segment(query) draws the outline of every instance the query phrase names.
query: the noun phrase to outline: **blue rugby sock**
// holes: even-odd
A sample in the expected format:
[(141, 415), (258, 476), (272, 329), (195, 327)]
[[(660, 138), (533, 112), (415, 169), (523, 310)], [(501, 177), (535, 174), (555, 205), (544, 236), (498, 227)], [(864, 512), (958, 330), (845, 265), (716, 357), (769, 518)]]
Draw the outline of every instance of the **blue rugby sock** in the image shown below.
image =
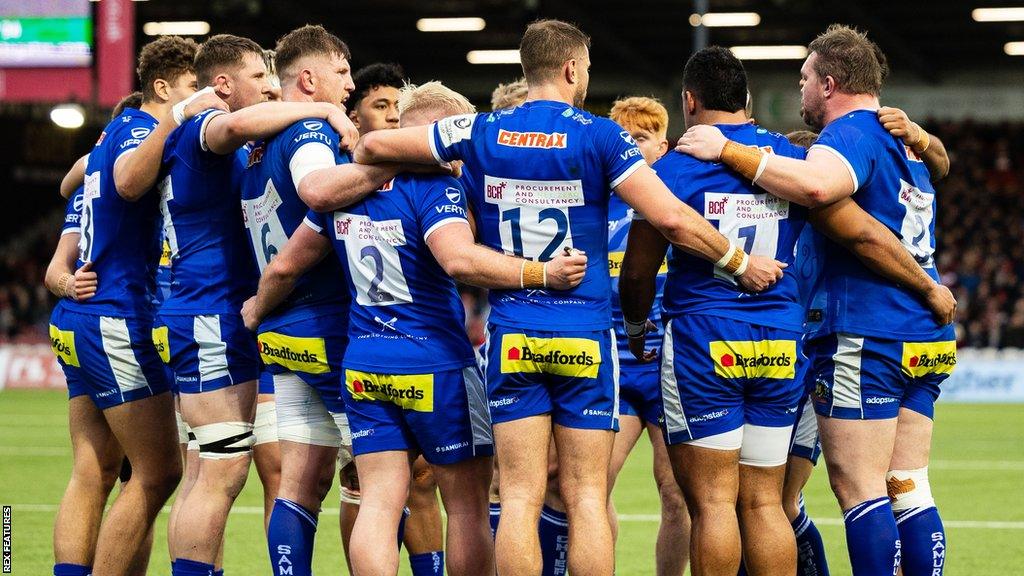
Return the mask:
[(489, 520), (492, 533), (492, 538), (496, 538), (496, 533), (500, 519), (501, 513), (501, 503), (489, 503)]
[(55, 564), (53, 570), (54, 576), (89, 576), (91, 572), (91, 566), (88, 566), (65, 563)]
[(797, 576), (830, 576), (822, 538), (820, 533), (806, 511), (801, 501), (800, 515), (792, 522), (797, 545)]
[(172, 563), (172, 576), (213, 576), (214, 572), (214, 565), (182, 558), (176, 558)]
[(888, 495), (858, 504), (843, 512), (848, 550), (851, 562), (853, 576), (876, 576), (894, 573), (895, 567), (900, 561), (900, 539)]
[(943, 574), (946, 551), (946, 539), (943, 525), (936, 506), (925, 507), (917, 507), (894, 512), (902, 546), (901, 563), (904, 576), (939, 576)]
[(407, 520), (411, 513), (408, 507), (404, 507), (402, 513), (398, 527), (397, 534), (397, 544), (400, 551), (404, 541), (405, 524)]
[(311, 576), (314, 538), (317, 527), (317, 516), (300, 505), (287, 499), (277, 498), (272, 511), (267, 534), (268, 544), (272, 566), (275, 574), (290, 574), (294, 576)]
[(565, 576), (567, 572), (568, 530), (567, 517), (565, 513), (557, 511), (545, 505), (542, 510), (539, 525), (539, 536), (543, 562), (542, 576)]
[(420, 554), (409, 554), (409, 563), (413, 576), (435, 576), (444, 574), (444, 551), (433, 551)]

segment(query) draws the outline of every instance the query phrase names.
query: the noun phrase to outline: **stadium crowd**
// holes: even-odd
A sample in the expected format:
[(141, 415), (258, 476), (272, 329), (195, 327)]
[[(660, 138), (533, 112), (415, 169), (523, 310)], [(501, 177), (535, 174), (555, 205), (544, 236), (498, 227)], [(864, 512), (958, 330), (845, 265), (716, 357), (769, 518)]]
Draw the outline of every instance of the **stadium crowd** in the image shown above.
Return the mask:
[[(948, 144), (951, 161), (950, 175), (937, 185), (940, 206), (938, 224), (944, 233), (938, 237), (938, 265), (944, 283), (954, 291), (958, 299), (957, 326), (958, 345), (972, 348), (1024, 348), (1024, 124), (982, 124), (968, 120), (956, 122), (927, 122), (923, 125)], [(0, 263), (0, 342), (47, 342), (46, 328), (50, 311), (57, 299), (42, 286), (45, 263), (57, 242), (51, 234), (37, 234), (38, 229), (53, 230), (56, 214), (48, 214), (27, 225), (13, 236), (37, 238), (28, 246), (6, 251)], [(473, 343), (482, 344), (487, 308), (486, 291), (463, 285), (461, 290), (466, 308), (468, 330)]]

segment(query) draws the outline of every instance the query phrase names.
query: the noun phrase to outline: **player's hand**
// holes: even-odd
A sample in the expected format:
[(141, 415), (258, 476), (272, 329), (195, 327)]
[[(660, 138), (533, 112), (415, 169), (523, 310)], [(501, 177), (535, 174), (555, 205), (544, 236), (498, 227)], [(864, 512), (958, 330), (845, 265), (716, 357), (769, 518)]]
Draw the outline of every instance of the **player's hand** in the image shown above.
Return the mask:
[(203, 111), (210, 109), (217, 109), (226, 112), (230, 112), (230, 109), (225, 101), (223, 100), (212, 90), (200, 93), (184, 107), (183, 116), (184, 120), (188, 120)]
[(98, 278), (96, 272), (91, 271), (92, 262), (86, 262), (74, 272), (74, 293), (73, 298), (77, 301), (84, 301), (94, 296), (96, 292), (98, 284)]
[(628, 345), (631, 352), (640, 362), (651, 362), (657, 359), (658, 355), (658, 349), (654, 348), (647, 350), (645, 346), (646, 342), (646, 334), (657, 330), (657, 326), (652, 321), (648, 319), (643, 333), (637, 336), (628, 338)]
[(901, 109), (890, 107), (883, 107), (878, 110), (877, 115), (880, 122), (887, 131), (893, 136), (899, 138), (908, 146), (912, 147), (920, 141), (922, 130), (920, 126), (910, 120), (906, 113)]
[(946, 325), (953, 322), (955, 318), (957, 303), (951, 291), (945, 286), (936, 282), (925, 296), (926, 301), (936, 320), (941, 325)]
[(252, 296), (243, 303), (241, 310), (241, 314), (245, 327), (255, 333), (260, 323), (260, 318), (257, 317), (256, 312), (256, 296)]
[(739, 283), (747, 290), (751, 292), (760, 292), (770, 287), (783, 277), (783, 271), (788, 265), (771, 258), (760, 256), (750, 255), (747, 268), (742, 275), (738, 277)]
[(675, 150), (692, 156), (701, 160), (716, 162), (720, 159), (723, 150), (728, 140), (717, 127), (709, 125), (696, 125), (688, 129), (678, 142)]
[(328, 114), (326, 120), (339, 134), (341, 138), (340, 145), (341, 150), (350, 152), (354, 150), (356, 144), (359, 138), (359, 132), (352, 121), (347, 115), (343, 107), (339, 107), (337, 111), (333, 111)]
[(576, 287), (582, 280), (585, 274), (587, 263), (587, 257), (584, 251), (578, 250), (572, 250), (571, 254), (560, 253), (546, 263), (547, 287), (558, 290), (566, 290)]

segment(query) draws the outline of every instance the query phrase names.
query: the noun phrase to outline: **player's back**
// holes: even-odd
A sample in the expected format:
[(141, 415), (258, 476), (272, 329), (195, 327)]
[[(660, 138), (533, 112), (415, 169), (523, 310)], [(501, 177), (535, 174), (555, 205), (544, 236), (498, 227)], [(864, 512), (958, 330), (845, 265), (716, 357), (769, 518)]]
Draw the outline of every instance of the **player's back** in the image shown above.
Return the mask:
[(443, 225), (466, 220), (463, 189), (457, 181), (447, 176), (400, 174), (376, 193), (356, 204), (331, 213), (308, 215), (309, 221), (331, 240), (345, 269), (352, 303), (349, 321), (349, 343), (346, 353), (345, 367), (380, 373), (424, 373), (461, 368), (473, 364), (474, 354), (465, 331), (464, 308), (453, 280), (435, 259), (427, 243), (428, 236)]
[(89, 156), (86, 167), (81, 217), (81, 231), (78, 266), (90, 261), (99, 279), (96, 295), (82, 302), (66, 302), (64, 306), (74, 311), (115, 317), (136, 316), (151, 317), (155, 269), (159, 256), (159, 196), (150, 190), (135, 202), (127, 201), (118, 194), (113, 177), (114, 164), (121, 154), (133, 151), (149, 134), (157, 123), (156, 119), (141, 110), (127, 107), (122, 114), (107, 125)]
[(207, 110), (175, 129), (165, 142), (164, 163), (159, 184), (164, 238), (170, 249), (171, 279), (169, 296), (161, 305), (161, 313), (193, 314), (238, 313), (243, 301), (255, 292), (256, 271), (247, 243), (239, 206), (239, 180), (242, 168), (239, 151), (221, 155), (208, 149), (203, 138), (206, 124), (223, 111)]
[(541, 326), (552, 329), (601, 330), (611, 327), (610, 284), (607, 262), (607, 232), (609, 191), (645, 164), (640, 152), (629, 134), (611, 120), (594, 116), (565, 103), (550, 101), (529, 101), (514, 109), (487, 114), (455, 116), (440, 120), (430, 141), (438, 159), (464, 159), (470, 202), (476, 216), (481, 243), (509, 254), (546, 262), (567, 247), (584, 250), (588, 256), (588, 268), (582, 283), (574, 289), (559, 293), (542, 290), (492, 290), (490, 322), (508, 326)]
[[(935, 193), (927, 168), (918, 156), (880, 125), (873, 110), (859, 110), (837, 119), (825, 127), (813, 148), (824, 148), (836, 153), (844, 160), (855, 182), (854, 202), (890, 229), (929, 275), (938, 282), (934, 259), (935, 241), (934, 219), (935, 211)], [(845, 332), (890, 338), (939, 336), (946, 328), (937, 325), (930, 312), (917, 295), (871, 271), (852, 253), (835, 243), (827, 241), (824, 280), (829, 299), (825, 328), (829, 332)]]
[[(249, 246), (261, 273), (270, 261), (283, 247), (308, 212), (308, 208), (299, 197), (291, 175), (289, 164), (295, 151), (308, 142), (322, 142), (334, 150), (336, 164), (348, 163), (348, 157), (339, 152), (339, 135), (320, 119), (308, 119), (296, 123), (272, 138), (255, 144), (249, 153), (247, 165), (243, 175), (241, 192), (244, 224), (248, 232)], [(343, 274), (340, 264), (334, 259), (326, 258), (299, 279), (290, 296), (262, 324), (267, 329), (284, 323), (317, 315), (319, 306), (348, 307), (348, 294), (341, 282)]]
[[(708, 220), (726, 237), (752, 255), (768, 257), (790, 264), (777, 284), (758, 294), (745, 292), (732, 276), (724, 274), (711, 263), (674, 247), (670, 249), (668, 278), (664, 296), (664, 315), (669, 318), (691, 313), (725, 317), (755, 324), (800, 331), (804, 315), (804, 307), (793, 268), (795, 244), (806, 223), (807, 211), (802, 207), (771, 195), (718, 163), (705, 162), (677, 152), (671, 152), (654, 164), (654, 169), (674, 194)], [(775, 154), (803, 159), (807, 151), (790, 143), (781, 135), (747, 123), (717, 125), (727, 137), (747, 146), (756, 146)]]

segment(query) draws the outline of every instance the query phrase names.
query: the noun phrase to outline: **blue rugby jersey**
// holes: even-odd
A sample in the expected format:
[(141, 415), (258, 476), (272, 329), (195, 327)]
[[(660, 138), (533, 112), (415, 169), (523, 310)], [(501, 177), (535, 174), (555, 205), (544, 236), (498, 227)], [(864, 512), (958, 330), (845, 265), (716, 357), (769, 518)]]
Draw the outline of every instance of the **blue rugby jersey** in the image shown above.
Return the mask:
[(310, 211), (305, 224), (332, 240), (338, 259), (346, 269), (346, 279), (352, 303), (349, 321), (349, 339), (345, 362), (346, 368), (386, 374), (421, 374), (461, 368), (475, 363), (474, 352), (466, 334), (464, 308), (454, 281), (436, 261), (426, 241), (432, 232), (452, 222), (467, 222), (463, 189), (456, 179), (445, 176), (401, 174), (377, 192), (358, 203), (334, 212), (320, 214)]
[[(619, 356), (620, 366), (638, 365), (655, 370), (659, 369), (658, 363), (641, 363), (630, 353), (628, 339), (625, 330), (619, 295), (619, 279), (630, 227), (633, 219), (634, 211), (616, 195), (612, 195), (609, 203), (608, 242), (608, 260), (612, 286), (612, 314)], [(657, 330), (646, 334), (645, 349), (661, 348), (665, 329), (661, 320), (662, 297), (667, 276), (667, 266), (663, 265), (659, 270), (656, 279), (656, 291), (649, 318), (657, 325)]]
[(117, 317), (138, 316), (148, 317), (153, 314), (154, 275), (160, 252), (159, 195), (150, 190), (134, 203), (124, 200), (117, 192), (113, 177), (114, 164), (121, 155), (137, 148), (157, 124), (157, 120), (149, 114), (135, 108), (126, 108), (121, 115), (111, 121), (103, 131), (87, 160), (81, 217), (78, 266), (92, 261), (92, 269), (100, 279), (95, 296), (82, 302), (67, 301), (64, 306), (75, 312)]
[(64, 219), (62, 225), (61, 232), (61, 236), (71, 233), (81, 233), (80, 222), (84, 199), (84, 186), (80, 186), (66, 202)]
[[(261, 273), (303, 220), (309, 209), (298, 196), (289, 165), (298, 150), (305, 145), (326, 145), (334, 155), (336, 164), (349, 163), (348, 157), (339, 151), (339, 134), (321, 119), (306, 119), (296, 123), (272, 138), (255, 144), (249, 154), (248, 163), (243, 175), (242, 194), (243, 217), (248, 231), (250, 248)], [(322, 315), (326, 306), (332, 314), (349, 306), (349, 296), (341, 279), (344, 273), (338, 260), (326, 258), (300, 278), (290, 296), (264, 320), (261, 329), (269, 330), (294, 321)]]
[(158, 186), (161, 197), (160, 207), (163, 218), (163, 237), (170, 250), (170, 293), (160, 306), (160, 314), (211, 314), (238, 313), (243, 302), (254, 293), (257, 279), (256, 269), (248, 247), (239, 205), (241, 166), (238, 151), (221, 155), (208, 149), (203, 136), (208, 122), (225, 111), (210, 109), (198, 114), (174, 130), (165, 143), (163, 165)]
[[(807, 219), (806, 209), (789, 201), (772, 196), (721, 164), (707, 162), (673, 151), (654, 164), (655, 171), (673, 193), (712, 223), (722, 234), (749, 254), (774, 258), (790, 265), (779, 282), (761, 293), (753, 294), (744, 291), (733, 276), (718, 270), (713, 264), (674, 247), (670, 249), (668, 278), (663, 299), (663, 315), (667, 320), (690, 312), (741, 320), (754, 324), (801, 332), (804, 315), (804, 303), (801, 299), (793, 266), (795, 245)], [(748, 146), (755, 146), (779, 155), (803, 159), (807, 150), (790, 144), (784, 136), (750, 124), (716, 125), (730, 139)]]
[(568, 246), (586, 251), (588, 258), (587, 272), (581, 284), (570, 291), (524, 290), (492, 290), (489, 294), (491, 305), (490, 322), (500, 325), (548, 330), (603, 330), (611, 327), (611, 285), (607, 263), (609, 191), (646, 164), (633, 138), (616, 123), (558, 101), (529, 101), (518, 107), (491, 113), (447, 117), (432, 125), (429, 144), (438, 161), (463, 160), (469, 201), (475, 213), (480, 242), (508, 254), (546, 262)]
[[(838, 118), (825, 127), (812, 149), (825, 149), (837, 155), (849, 169), (855, 188), (853, 198), (859, 206), (891, 230), (929, 275), (938, 282), (934, 259), (935, 241), (935, 193), (926, 164), (899, 139), (889, 134), (878, 121), (875, 110), (858, 110)], [(835, 243), (827, 240), (823, 282), (829, 298), (825, 325), (821, 329), (820, 334), (843, 332), (893, 339), (940, 337), (947, 328), (937, 324), (928, 308), (916, 294), (895, 284), (870, 270), (852, 253)]]

